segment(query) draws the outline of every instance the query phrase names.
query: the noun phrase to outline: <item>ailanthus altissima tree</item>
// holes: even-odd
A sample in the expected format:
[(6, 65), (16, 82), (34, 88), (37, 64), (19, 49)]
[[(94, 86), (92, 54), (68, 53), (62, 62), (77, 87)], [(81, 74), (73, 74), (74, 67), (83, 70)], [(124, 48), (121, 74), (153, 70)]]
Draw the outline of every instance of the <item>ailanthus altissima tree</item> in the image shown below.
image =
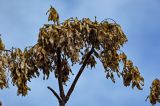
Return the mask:
[(159, 104), (160, 102), (160, 80), (159, 79), (155, 79), (154, 81), (153, 79), (152, 86), (150, 88), (150, 94), (147, 98), (146, 100), (149, 98), (151, 104), (154, 105), (158, 102)]
[[(7, 75), (10, 74), (12, 84), (18, 88), (17, 93), (19, 95), (25, 96), (30, 89), (27, 84), (33, 78), (39, 77), (40, 73), (42, 72), (44, 76), (44, 80), (49, 78), (50, 74), (54, 73), (56, 80), (57, 78), (59, 89), (59, 93), (49, 86), (48, 85), (48, 89), (52, 92), (59, 102), (59, 106), (65, 106), (71, 95), (76, 85), (79, 78), (87, 66), (92, 68), (96, 66), (98, 59), (102, 63), (105, 70), (106, 78), (109, 78), (115, 83), (114, 75), (117, 74), (118, 76), (123, 78), (123, 82), (124, 86), (132, 86), (132, 88), (136, 87), (141, 91), (144, 84), (144, 78), (140, 74), (138, 67), (134, 66), (132, 61), (128, 59), (126, 54), (120, 49), (126, 41), (127, 43), (127, 39), (120, 26), (115, 22), (109, 22), (107, 19), (99, 23), (96, 19), (93, 21), (88, 18), (83, 18), (81, 21), (77, 18), (72, 18), (68, 19), (63, 22), (59, 22), (59, 16), (56, 10), (52, 6), (47, 13), (49, 13), (48, 21), (52, 21), (52, 24), (46, 24), (41, 28), (39, 33), (37, 43), (31, 47), (26, 47), (23, 51), (19, 48), (6, 49), (1, 39), (0, 40), (0, 88), (2, 89), (8, 87)], [(160, 83), (156, 81), (151, 85), (155, 86), (151, 90), (151, 96), (149, 96), (151, 103), (156, 104), (155, 100), (159, 101), (160, 93), (159, 94), (160, 86), (159, 88)], [(76, 75), (68, 91), (69, 92), (64, 92), (64, 86), (67, 82), (69, 78), (72, 74), (72, 67), (77, 64), (81, 66)], [(122, 69), (120, 68), (120, 64), (122, 65)], [(157, 83), (159, 84), (157, 87)]]

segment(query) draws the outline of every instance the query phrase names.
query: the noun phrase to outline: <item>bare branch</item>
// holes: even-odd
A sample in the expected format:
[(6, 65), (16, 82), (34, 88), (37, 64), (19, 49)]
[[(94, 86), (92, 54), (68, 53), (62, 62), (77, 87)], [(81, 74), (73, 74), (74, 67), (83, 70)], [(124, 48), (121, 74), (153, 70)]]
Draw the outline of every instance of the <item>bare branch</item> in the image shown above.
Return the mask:
[(58, 48), (57, 53), (57, 58), (58, 66), (57, 64), (58, 74), (58, 81), (59, 87), (60, 95), (62, 99), (62, 101), (65, 97), (63, 86), (62, 80), (62, 76), (61, 63), (61, 53), (60, 48)]
[(2, 49), (4, 50), (0, 49), (0, 51), (11, 52), (11, 50), (10, 50)]
[(53, 90), (50, 86), (46, 87), (55, 95), (59, 102), (62, 101), (58, 94), (57, 94), (55, 90)]
[(86, 67), (88, 59), (89, 59), (94, 50), (93, 46), (91, 50), (90, 51), (89, 53), (88, 51), (88, 53), (84, 61), (84, 62), (78, 72), (71, 86), (66, 95), (66, 99), (65, 102), (67, 102), (69, 100), (70, 96), (72, 93), (79, 78), (84, 70), (85, 66)]

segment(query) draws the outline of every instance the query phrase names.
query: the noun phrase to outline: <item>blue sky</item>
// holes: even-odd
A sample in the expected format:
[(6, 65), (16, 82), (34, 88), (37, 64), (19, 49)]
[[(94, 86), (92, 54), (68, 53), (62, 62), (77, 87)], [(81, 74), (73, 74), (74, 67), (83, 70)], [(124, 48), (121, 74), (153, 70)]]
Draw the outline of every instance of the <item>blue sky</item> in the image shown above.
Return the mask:
[[(0, 32), (7, 48), (11, 48), (12, 46), (22, 48), (33, 45), (35, 44), (38, 36), (39, 28), (43, 26), (43, 24), (47, 23), (47, 17), (45, 14), (52, 4), (59, 12), (61, 21), (62, 21), (70, 17), (77, 17), (81, 19), (83, 17), (88, 17), (92, 19), (96, 16), (99, 21), (101, 21), (106, 18), (111, 18), (115, 20), (120, 24), (127, 37), (129, 41), (124, 45), (123, 50), (128, 54), (128, 58), (132, 60), (136, 66), (138, 66), (142, 76), (145, 78), (145, 85), (142, 91), (128, 87), (127, 88), (123, 86), (122, 78), (116, 78), (116, 82), (114, 85), (111, 80), (107, 80), (105, 77), (104, 70), (101, 64), (98, 64), (94, 70), (86, 69), (79, 81), (73, 94), (68, 102), (67, 106), (123, 106), (151, 106), (149, 102), (145, 102), (145, 99), (149, 93), (149, 88), (152, 80), (156, 78), (160, 78), (160, 14), (160, 1), (156, 0), (0, 0)], [(16, 90), (17, 88), (10, 85), (10, 89), (0, 90), (0, 99), (3, 103), (4, 106), (58, 106), (56, 98), (52, 94), (46, 87), (49, 85), (56, 89), (57, 89), (57, 85), (56, 81), (52, 76), (48, 81), (43, 81), (41, 76), (40, 78), (34, 79), (32, 81), (29, 85), (32, 89), (26, 97), (16, 96)]]

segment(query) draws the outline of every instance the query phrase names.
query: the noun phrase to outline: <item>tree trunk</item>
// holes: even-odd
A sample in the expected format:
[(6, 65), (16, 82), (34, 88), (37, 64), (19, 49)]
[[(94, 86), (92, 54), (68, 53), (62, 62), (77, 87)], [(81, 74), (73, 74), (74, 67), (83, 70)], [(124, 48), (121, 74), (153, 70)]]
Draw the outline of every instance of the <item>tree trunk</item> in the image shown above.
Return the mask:
[(65, 104), (60, 104), (60, 106), (65, 106)]
[(65, 106), (65, 103), (64, 102), (60, 102), (59, 105), (60, 106)]
[(2, 106), (2, 102), (0, 100), (0, 106)]

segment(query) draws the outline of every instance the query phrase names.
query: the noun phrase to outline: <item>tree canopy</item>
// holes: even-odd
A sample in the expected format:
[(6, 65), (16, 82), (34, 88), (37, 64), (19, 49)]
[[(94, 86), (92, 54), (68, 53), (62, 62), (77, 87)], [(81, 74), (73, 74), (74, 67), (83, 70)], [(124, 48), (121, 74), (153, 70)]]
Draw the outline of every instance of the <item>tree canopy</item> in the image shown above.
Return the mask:
[[(127, 38), (123, 31), (122, 32), (121, 26), (114, 21), (110, 19), (106, 19), (99, 23), (96, 19), (93, 21), (88, 18), (84, 18), (80, 20), (76, 17), (77, 18), (70, 18), (61, 23), (59, 21), (59, 16), (56, 10), (52, 6), (47, 13), (49, 13), (48, 21), (54, 22), (50, 24), (45, 24), (40, 29), (37, 42), (34, 46), (24, 48), (24, 50), (17, 48), (6, 49), (3, 43), (2, 39), (0, 39), (0, 88), (2, 89), (8, 87), (8, 77), (11, 77), (12, 84), (18, 88), (17, 93), (19, 95), (25, 96), (31, 88), (28, 87), (27, 83), (33, 78), (39, 77), (39, 76), (42, 71), (44, 80), (49, 78), (51, 73), (54, 73), (56, 79), (58, 80), (60, 95), (59, 95), (50, 87), (48, 87), (53, 93), (57, 98), (61, 106), (61, 103), (66, 104), (70, 97), (79, 78), (86, 66), (93, 68), (96, 66), (98, 60), (102, 63), (105, 70), (106, 78), (110, 78), (115, 84), (115, 78), (114, 80), (115, 73), (118, 77), (122, 77), (124, 86), (132, 86), (132, 88), (136, 87), (141, 91), (144, 84), (144, 78), (140, 74), (138, 67), (134, 66), (133, 62), (127, 58), (127, 55), (120, 48), (127, 42)], [(157, 79), (152, 83), (151, 96), (149, 96), (151, 103), (154, 104), (160, 100), (160, 81)], [(69, 78), (73, 73), (72, 67), (76, 64), (81, 65), (81, 67), (78, 72), (70, 88), (66, 94), (63, 89)]]

